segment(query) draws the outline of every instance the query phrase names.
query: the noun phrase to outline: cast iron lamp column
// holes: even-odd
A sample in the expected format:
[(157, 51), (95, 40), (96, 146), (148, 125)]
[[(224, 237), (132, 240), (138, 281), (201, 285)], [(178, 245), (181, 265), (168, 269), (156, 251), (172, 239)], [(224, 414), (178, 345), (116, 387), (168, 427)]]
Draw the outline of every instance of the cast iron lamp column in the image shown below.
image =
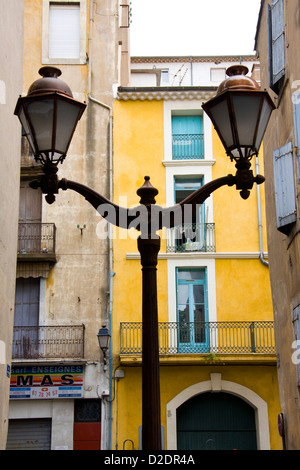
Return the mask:
[(216, 97), (204, 104), (203, 108), (210, 116), (230, 158), (236, 161), (237, 174), (222, 177), (208, 183), (193, 193), (180, 203), (167, 209), (157, 206), (155, 200), (158, 190), (153, 187), (147, 175), (143, 186), (136, 191), (140, 198), (140, 205), (132, 209), (122, 208), (87, 186), (65, 179), (58, 180), (56, 166), (64, 160), (76, 126), (84, 110), (85, 105), (73, 99), (71, 91), (65, 83), (57, 77), (62, 73), (53, 67), (43, 67), (40, 72), (43, 77), (32, 84), (26, 97), (20, 97), (17, 103), (15, 112), (18, 116), (31, 146), (36, 160), (42, 164), (45, 175), (29, 184), (34, 189), (41, 188), (49, 204), (53, 203), (59, 190), (72, 190), (82, 195), (108, 222), (125, 229), (135, 227), (140, 233), (137, 244), (141, 258), (143, 287), (142, 316), (143, 328), (142, 371), (142, 450), (162, 450), (161, 425), (157, 297), (157, 261), (160, 248), (160, 239), (157, 232), (164, 227), (170, 228), (195, 219), (198, 207), (219, 187), (236, 185), (243, 199), (248, 198), (254, 183), (260, 184), (265, 180), (261, 175), (254, 176), (250, 168), (251, 157), (257, 153), (272, 110), (274, 106), (266, 92), (260, 91), (256, 83), (246, 75), (247, 68), (237, 66), (228, 70), (229, 78), (220, 85)]

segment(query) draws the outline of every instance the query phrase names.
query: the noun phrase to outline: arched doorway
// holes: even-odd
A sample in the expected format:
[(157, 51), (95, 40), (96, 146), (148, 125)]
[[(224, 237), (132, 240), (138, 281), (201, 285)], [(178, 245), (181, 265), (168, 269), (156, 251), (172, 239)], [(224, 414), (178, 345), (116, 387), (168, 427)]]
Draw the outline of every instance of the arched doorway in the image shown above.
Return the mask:
[(247, 403), (242, 399), (229, 393), (217, 393), (207, 392), (194, 396), (177, 408), (177, 449), (181, 450), (257, 450), (257, 443), (255, 416), (255, 410)]

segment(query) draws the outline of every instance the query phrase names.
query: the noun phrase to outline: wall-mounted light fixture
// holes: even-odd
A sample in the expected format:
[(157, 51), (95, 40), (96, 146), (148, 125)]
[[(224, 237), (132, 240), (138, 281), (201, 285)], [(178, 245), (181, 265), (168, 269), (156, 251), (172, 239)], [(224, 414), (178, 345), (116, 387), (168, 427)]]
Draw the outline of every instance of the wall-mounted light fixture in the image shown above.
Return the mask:
[(100, 330), (99, 329), (98, 336), (97, 334), (99, 346), (103, 353), (104, 365), (103, 369), (106, 370), (107, 368), (107, 359), (106, 355), (109, 347), (110, 339), (111, 336), (105, 324)]

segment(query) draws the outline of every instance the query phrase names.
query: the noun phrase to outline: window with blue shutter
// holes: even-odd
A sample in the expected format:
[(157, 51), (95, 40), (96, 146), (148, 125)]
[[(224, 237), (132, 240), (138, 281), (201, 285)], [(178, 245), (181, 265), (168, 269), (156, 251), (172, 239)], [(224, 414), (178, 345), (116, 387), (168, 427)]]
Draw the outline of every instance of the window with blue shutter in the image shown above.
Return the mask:
[(203, 123), (203, 118), (199, 115), (177, 115), (172, 117), (172, 158), (176, 160), (181, 159), (203, 159), (204, 157)]
[(207, 352), (209, 347), (209, 339), (207, 330), (208, 312), (207, 297), (206, 270), (202, 268), (195, 269), (183, 268), (177, 268), (176, 272), (177, 294), (177, 310), (178, 332), (178, 348), (179, 352)]
[(294, 132), (295, 138), (297, 165), (297, 174), (298, 184), (300, 184), (300, 89), (299, 89), (293, 94), (292, 99), (293, 104), (294, 122)]
[(285, 72), (285, 36), (284, 13), (284, 0), (272, 0), (271, 5), (268, 5), (268, 23), (269, 45), (269, 76), (270, 86), (273, 91), (278, 94), (283, 83)]
[[(183, 220), (184, 224), (175, 228), (176, 251), (180, 251), (184, 252), (189, 251), (201, 251), (205, 249), (206, 232), (205, 217), (205, 202), (199, 206), (199, 209), (197, 214), (195, 220), (188, 222)], [(203, 186), (203, 177), (190, 177), (187, 176), (183, 177), (175, 177), (174, 184), (175, 204), (178, 204), (195, 191), (199, 189)]]
[(293, 147), (291, 142), (282, 147), (273, 151), (274, 167), (275, 202), (276, 206), (277, 229), (284, 234), (288, 234), (291, 228), (292, 224), (296, 222), (296, 201), (294, 177), (293, 154)]

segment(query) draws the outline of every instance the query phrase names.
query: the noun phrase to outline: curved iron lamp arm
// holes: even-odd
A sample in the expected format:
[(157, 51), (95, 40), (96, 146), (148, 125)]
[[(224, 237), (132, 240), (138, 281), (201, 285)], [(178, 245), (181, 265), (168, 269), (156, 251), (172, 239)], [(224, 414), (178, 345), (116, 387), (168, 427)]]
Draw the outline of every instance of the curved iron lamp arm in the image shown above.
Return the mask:
[(54, 202), (55, 198), (54, 194), (58, 193), (59, 189), (65, 190), (70, 189), (82, 195), (99, 213), (104, 218), (110, 223), (117, 226), (125, 229), (134, 228), (141, 231), (145, 235), (151, 235), (157, 239), (156, 231), (164, 227), (169, 228), (179, 225), (183, 222), (189, 223), (195, 220), (198, 206), (202, 204), (214, 191), (223, 186), (231, 186), (236, 185), (236, 189), (240, 191), (241, 197), (245, 199), (249, 197), (250, 191), (254, 183), (260, 184), (264, 182), (265, 178), (258, 174), (255, 178), (250, 168), (250, 162), (243, 160), (236, 164), (237, 171), (235, 176), (229, 175), (218, 178), (206, 184), (191, 194), (181, 202), (171, 207), (163, 208), (156, 204), (155, 197), (159, 191), (150, 184), (150, 177), (145, 176), (145, 181), (142, 187), (137, 190), (137, 193), (140, 197), (140, 205), (133, 208), (126, 208), (119, 206), (92, 189), (80, 183), (65, 179), (58, 180), (55, 168), (44, 167), (44, 174), (41, 178), (30, 183), (30, 186), (35, 189), (40, 187), (46, 196), (46, 200), (50, 204)]

